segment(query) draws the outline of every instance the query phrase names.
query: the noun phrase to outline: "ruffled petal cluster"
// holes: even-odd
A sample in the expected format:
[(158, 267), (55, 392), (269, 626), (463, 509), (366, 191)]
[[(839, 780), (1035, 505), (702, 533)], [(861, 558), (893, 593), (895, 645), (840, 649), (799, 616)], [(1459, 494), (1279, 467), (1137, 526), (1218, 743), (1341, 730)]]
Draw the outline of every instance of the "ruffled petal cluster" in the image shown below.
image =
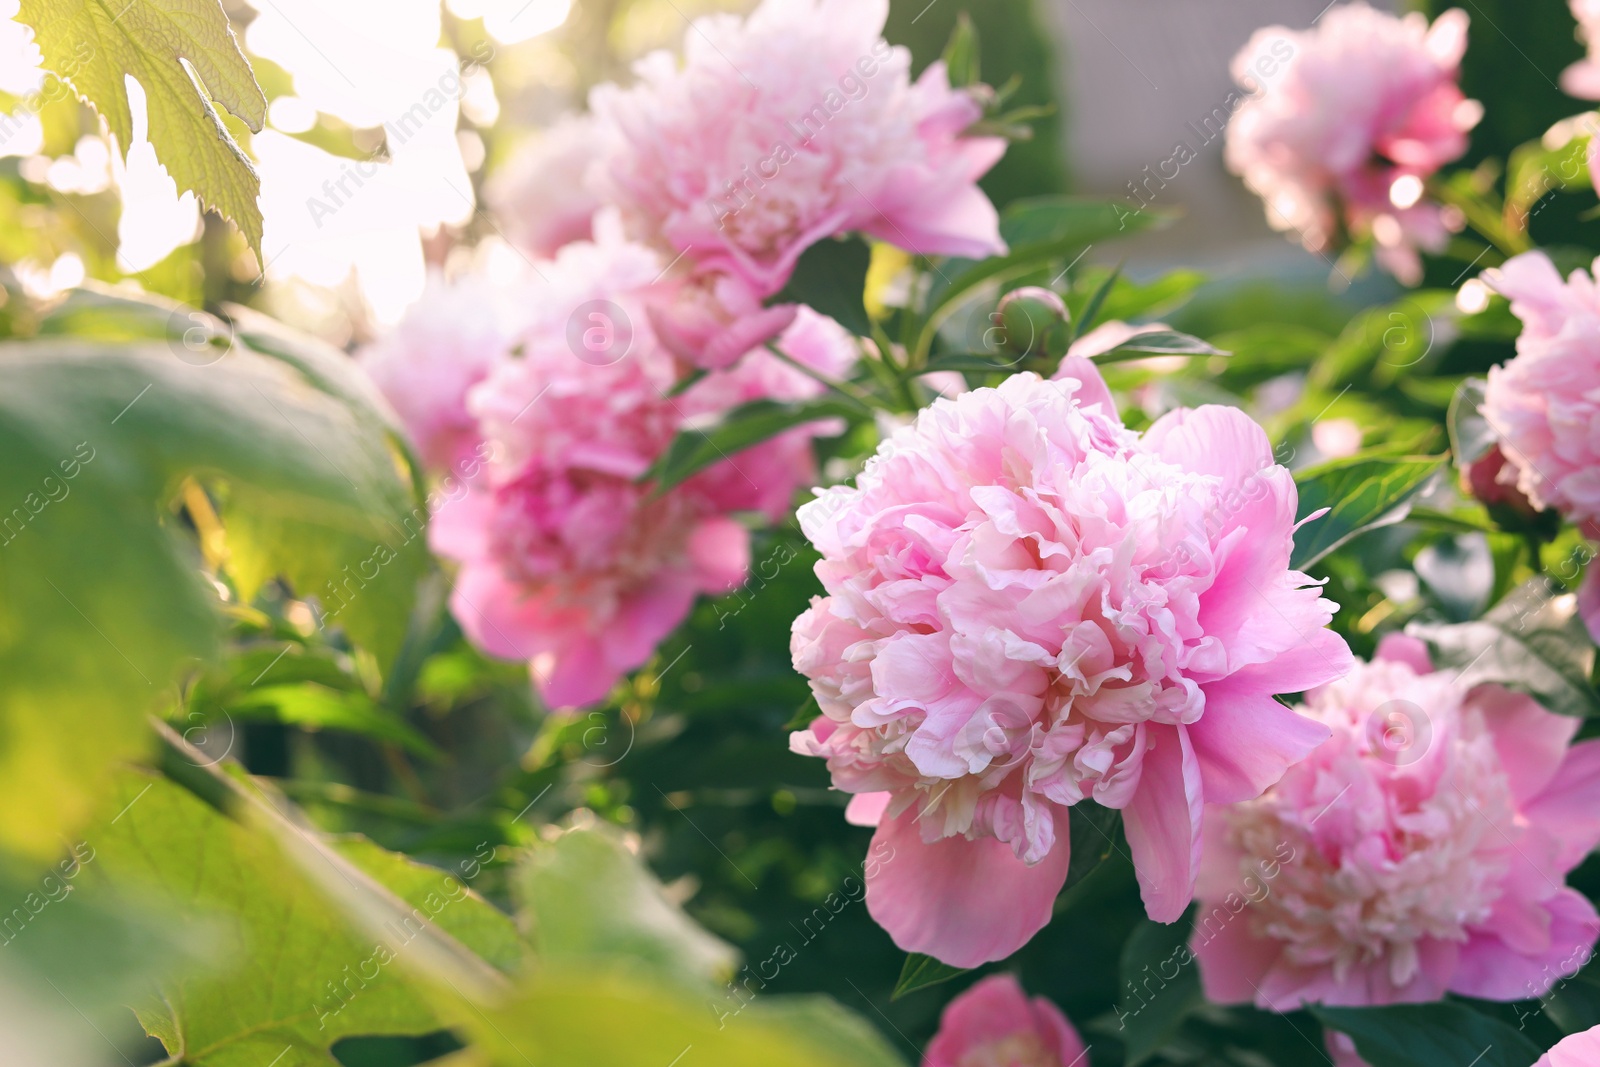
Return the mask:
[(616, 132), (601, 170), (609, 199), (622, 207), (636, 234), (690, 255), (700, 270), (739, 277), (763, 299), (781, 290), (801, 253), (817, 241), (855, 230), (918, 253), (980, 257), (1003, 250), (995, 209), (975, 183), (1005, 151), (1003, 139), (965, 135), (983, 112), (973, 95), (950, 86), (942, 63), (934, 63), (913, 83), (910, 52), (882, 39), (888, 0), (765, 0), (749, 16), (715, 15), (696, 20), (686, 38), (683, 62), (666, 53), (651, 54), (636, 65), (636, 85), (599, 87), (591, 94), (591, 109)]
[(885, 442), (852, 487), (831, 488), (800, 509), (801, 526), (823, 557), (816, 569), (826, 591), (793, 625), (793, 663), (808, 679), (823, 714), (791, 741), (796, 751), (825, 758), (837, 787), (858, 795), (849, 815), (878, 825), (879, 852), (894, 856), (868, 873), (868, 909), (902, 947), (966, 967), (1009, 955), (1043, 926), (1068, 870), (1067, 808), (1086, 799), (1122, 812), (1147, 911), (1160, 922), (1178, 919), (1192, 897), (1203, 804), (1253, 798), (1326, 737), (1328, 730), (1272, 699), (1340, 677), (1352, 661), (1342, 639), (1324, 628), (1336, 607), (1289, 565), (1298, 494), (1259, 426), (1235, 408), (1210, 407), (1170, 413), (1141, 436), (1124, 427), (1086, 360), (1080, 376), (1047, 382), (1029, 373), (934, 404)]
[[(1253, 93), (1238, 108), (1227, 130), (1226, 165), (1265, 201), (1268, 220), (1276, 229), (1297, 234), (1307, 248), (1318, 252), (1335, 244), (1341, 233), (1375, 240), (1379, 263), (1409, 285), (1421, 279), (1418, 249), (1440, 251), (1448, 240), (1450, 219), (1443, 207), (1424, 196), (1424, 183), (1443, 165), (1460, 157), (1468, 146), (1467, 133), (1481, 117), (1481, 106), (1465, 98), (1458, 85), (1459, 67), (1466, 46), (1467, 14), (1454, 8), (1431, 23), (1415, 12), (1400, 18), (1358, 2), (1331, 7), (1311, 30), (1295, 31), (1278, 25), (1260, 29), (1233, 61), (1234, 78)], [(1280, 74), (1265, 81), (1258, 77), (1260, 57), (1282, 55), (1286, 41), (1289, 56)]]
[(1081, 1037), (1055, 1004), (1043, 997), (1028, 998), (1016, 979), (1008, 974), (995, 974), (976, 983), (950, 1002), (941, 1015), (939, 1030), (926, 1049), (921, 1067), (1075, 1067), (1084, 1062), (1086, 1049)]
[[(1515, 359), (1490, 370), (1482, 412), (1498, 439), (1507, 462), (1498, 477), (1539, 507), (1553, 507), (1592, 536), (1600, 533), (1600, 290), (1591, 274), (1576, 270), (1564, 281), (1545, 253), (1532, 252), (1514, 257), (1499, 268), (1484, 272), (1484, 281), (1511, 301), (1512, 312), (1523, 322)], [(1589, 567), (1579, 604), (1591, 631), (1600, 640), (1600, 568)]]
[(594, 216), (603, 205), (593, 172), (602, 151), (606, 130), (588, 115), (565, 115), (518, 150), (485, 186), (485, 198), (499, 221), (502, 234), (526, 253), (539, 258), (552, 258), (564, 245), (592, 237)]
[(1288, 1011), (1307, 1003), (1354, 1006), (1431, 1001), (1450, 993), (1506, 1001), (1537, 997), (1583, 963), (1600, 932), (1600, 916), (1582, 895), (1564, 884), (1565, 875), (1600, 841), (1600, 742), (1571, 743), (1580, 721), (1550, 713), (1528, 697), (1491, 684), (1467, 690), (1454, 671), (1433, 671), (1421, 641), (1392, 635), (1382, 645), (1377, 659), (1308, 694), (1300, 712), (1331, 730), (1331, 738), (1258, 799), (1207, 812), (1206, 850), (1197, 892), (1201, 902), (1192, 943), (1208, 998)]
[[(646, 663), (657, 644), (683, 620), (697, 595), (726, 593), (745, 579), (749, 536), (736, 515), (755, 511), (774, 521), (786, 512), (798, 487), (815, 479), (811, 437), (837, 430), (824, 424), (799, 427), (723, 461), (664, 494), (641, 480), (679, 432), (755, 398), (802, 399), (822, 391), (818, 381), (763, 350), (681, 392), (682, 366), (653, 333), (647, 308), (663, 265), (655, 251), (629, 242), (601, 215), (595, 241), (570, 244), (536, 272), (545, 280), (525, 294), (529, 321), (514, 340), (517, 356), (501, 352), (465, 396), (466, 430), (491, 458), (484, 473), (440, 498), (429, 529), (434, 550), (460, 564), (451, 606), (470, 639), (494, 656), (528, 661), (543, 699), (555, 707), (600, 701), (621, 675)], [(778, 340), (787, 356), (823, 374), (844, 374), (854, 358), (855, 341), (836, 324), (807, 310)]]
[(516, 328), (504, 294), (474, 276), (449, 283), (437, 274), (430, 276), (424, 292), (394, 329), (359, 353), (360, 362), (395, 410), (423, 462), (431, 469), (450, 472), (469, 460), (482, 439), (475, 420), (466, 408), (466, 395), (504, 355)]

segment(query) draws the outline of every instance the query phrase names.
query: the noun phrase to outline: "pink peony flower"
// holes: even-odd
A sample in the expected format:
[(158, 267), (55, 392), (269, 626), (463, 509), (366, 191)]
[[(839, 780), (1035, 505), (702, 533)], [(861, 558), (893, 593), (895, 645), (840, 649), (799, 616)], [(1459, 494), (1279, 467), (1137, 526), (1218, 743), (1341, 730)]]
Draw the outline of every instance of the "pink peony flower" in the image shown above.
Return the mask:
[(1569, 0), (1572, 13), (1578, 24), (1578, 37), (1588, 46), (1588, 56), (1568, 67), (1561, 73), (1561, 88), (1571, 96), (1589, 100), (1600, 100), (1600, 55), (1596, 54), (1600, 46), (1600, 0)]
[(1332, 730), (1332, 737), (1257, 800), (1208, 810), (1205, 851), (1197, 893), (1202, 902), (1192, 943), (1208, 998), (1288, 1011), (1309, 1002), (1357, 1006), (1436, 1000), (1448, 992), (1500, 1001), (1537, 997), (1583, 963), (1600, 932), (1600, 918), (1585, 897), (1564, 885), (1564, 877), (1600, 840), (1600, 741), (1569, 745), (1581, 723), (1494, 684), (1466, 690), (1452, 671), (1433, 672), (1425, 645), (1395, 634), (1383, 641), (1377, 659), (1310, 693), (1301, 711)]
[[(1421, 280), (1418, 248), (1439, 252), (1448, 240), (1450, 220), (1442, 207), (1423, 196), (1424, 183), (1443, 165), (1460, 157), (1467, 147), (1467, 133), (1481, 117), (1481, 106), (1463, 97), (1457, 82), (1469, 18), (1458, 8), (1445, 12), (1430, 26), (1419, 13), (1396, 17), (1359, 2), (1330, 8), (1315, 29), (1297, 32), (1278, 25), (1260, 29), (1233, 61), (1234, 80), (1254, 91), (1238, 108), (1227, 130), (1226, 163), (1266, 203), (1269, 222), (1278, 230), (1296, 232), (1309, 250), (1320, 251), (1334, 244), (1341, 230), (1376, 240), (1378, 262), (1409, 285)], [(1275, 78), (1258, 79), (1265, 57), (1287, 64)]]
[(787, 303), (764, 308), (761, 297), (741, 275), (709, 270), (696, 270), (692, 276), (663, 290), (660, 298), (649, 308), (652, 325), (662, 344), (687, 364), (709, 370), (721, 370), (731, 365), (752, 348), (763, 346), (795, 322), (800, 306)]
[(826, 591), (793, 625), (795, 668), (808, 677), (822, 715), (791, 739), (795, 751), (826, 758), (836, 787), (858, 795), (850, 815), (877, 824), (877, 854), (893, 856), (868, 873), (868, 910), (902, 948), (966, 967), (1008, 956), (1047, 923), (1068, 867), (1067, 807), (1084, 799), (1121, 810), (1147, 911), (1160, 922), (1178, 919), (1192, 896), (1203, 804), (1254, 798), (1328, 733), (1272, 699), (1339, 677), (1351, 662), (1343, 640), (1324, 628), (1336, 607), (1288, 565), (1298, 495), (1288, 471), (1274, 463), (1264, 431), (1234, 408), (1171, 412), (1140, 436), (1122, 426), (1091, 367), (1084, 380), (1045, 381), (1029, 373), (934, 404), (886, 441), (852, 487), (833, 487), (799, 510), (801, 526), (823, 556), (816, 569)]
[[(1593, 533), (1600, 522), (1600, 291), (1591, 275), (1577, 270), (1564, 282), (1549, 258), (1539, 251), (1516, 256), (1497, 269), (1484, 272), (1484, 281), (1511, 301), (1512, 312), (1524, 322), (1514, 360), (1490, 370), (1482, 411), (1509, 462), (1498, 477), (1540, 508), (1552, 507)], [(1600, 568), (1590, 566), (1579, 601), (1591, 633), (1600, 641)]]
[(1535, 1063), (1533, 1067), (1600, 1067), (1600, 1026), (1565, 1037)]
[(357, 358), (394, 408), (424, 464), (436, 471), (450, 471), (473, 452), (480, 440), (479, 430), (465, 403), (468, 390), (487, 375), (509, 350), (513, 328), (498, 296), (482, 278), (467, 278), (448, 284), (437, 274), (431, 276), (423, 293), (396, 328), (361, 351)]
[(942, 62), (932, 64), (914, 84), (909, 78), (910, 53), (882, 39), (888, 0), (764, 0), (748, 18), (717, 14), (696, 20), (685, 39), (684, 63), (663, 52), (637, 63), (634, 87), (600, 86), (591, 95), (591, 108), (617, 137), (602, 167), (609, 197), (623, 208), (636, 232), (690, 254), (709, 270), (742, 276), (762, 299), (781, 290), (802, 251), (824, 238), (856, 230), (915, 252), (978, 257), (1003, 250), (995, 209), (975, 183), (1005, 152), (1003, 139), (964, 136), (983, 111), (971, 93), (950, 88)]
[[(681, 430), (751, 398), (795, 399), (816, 394), (822, 385), (768, 353), (756, 353), (731, 371), (710, 375), (680, 396), (669, 395), (679, 378), (678, 363), (651, 333), (645, 306), (662, 264), (651, 250), (625, 242), (602, 213), (595, 242), (571, 243), (541, 273), (550, 280), (528, 298), (537, 315), (521, 339), (521, 358), (503, 360), (468, 397), (468, 405), (493, 453), (487, 475), (435, 510), (429, 531), (435, 551), (460, 563), (451, 606), (469, 638), (493, 656), (530, 661), (536, 686), (553, 707), (600, 701), (623, 674), (642, 665), (689, 611), (697, 595), (726, 593), (745, 579), (749, 559), (748, 533), (732, 515), (755, 510), (775, 519), (785, 513), (800, 483), (815, 477), (810, 441), (819, 427), (803, 427), (742, 452), (661, 495), (638, 481)], [(835, 323), (807, 314), (782, 339), (786, 353), (826, 374), (844, 371), (854, 343)]]
[(506, 237), (525, 252), (539, 258), (551, 258), (564, 245), (592, 237), (594, 214), (603, 206), (591, 170), (601, 154), (605, 130), (589, 116), (566, 115), (521, 148), (492, 176), (485, 188), (486, 199)]
[(1008, 974), (995, 974), (976, 983), (948, 1004), (941, 1015), (939, 1031), (928, 1045), (921, 1067), (1074, 1067), (1084, 1061), (1086, 1049), (1077, 1031), (1053, 1003), (1044, 997), (1028, 998), (1015, 978)]

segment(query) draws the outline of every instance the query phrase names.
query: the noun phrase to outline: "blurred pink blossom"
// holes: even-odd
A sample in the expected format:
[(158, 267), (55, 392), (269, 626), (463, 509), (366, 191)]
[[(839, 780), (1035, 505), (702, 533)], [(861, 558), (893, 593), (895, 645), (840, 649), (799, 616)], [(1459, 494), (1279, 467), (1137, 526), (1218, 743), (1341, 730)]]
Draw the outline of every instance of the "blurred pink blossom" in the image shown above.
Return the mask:
[(1298, 710), (1332, 731), (1332, 737), (1257, 800), (1209, 809), (1197, 897), (1202, 901), (1193, 941), (1207, 997), (1286, 1012), (1306, 1003), (1358, 1006), (1437, 1000), (1447, 993), (1504, 1001), (1538, 997), (1587, 960), (1600, 928), (1594, 907), (1563, 880), (1600, 840), (1600, 741), (1570, 744), (1581, 722), (1546, 711), (1529, 697), (1491, 684), (1466, 690), (1455, 671), (1433, 672), (1425, 645), (1413, 638), (1392, 635), (1383, 642), (1377, 659), (1312, 692)]
[(949, 1003), (941, 1015), (939, 1030), (926, 1049), (921, 1067), (1076, 1067), (1084, 1061), (1086, 1049), (1074, 1027), (1048, 998), (1028, 998), (1015, 978), (1008, 974), (996, 974), (980, 980)]
[[(1226, 163), (1266, 204), (1268, 221), (1278, 230), (1295, 232), (1309, 250), (1320, 251), (1335, 245), (1341, 232), (1376, 241), (1378, 262), (1408, 285), (1421, 280), (1419, 250), (1440, 251), (1448, 240), (1451, 220), (1447, 210), (1425, 196), (1425, 183), (1441, 166), (1460, 157), (1468, 146), (1467, 133), (1481, 118), (1482, 106), (1463, 97), (1456, 80), (1466, 46), (1467, 14), (1455, 8), (1444, 13), (1430, 25), (1420, 13), (1397, 17), (1358, 2), (1330, 7), (1315, 28), (1298, 32), (1278, 25), (1260, 29), (1233, 61), (1234, 79), (1255, 92), (1239, 106), (1227, 130)], [(1285, 40), (1293, 51), (1280, 77), (1264, 85), (1251, 72), (1255, 58)]]
[[(430, 532), (435, 551), (461, 564), (451, 605), (464, 630), (479, 647), (500, 658), (528, 660), (541, 695), (552, 706), (575, 706), (600, 701), (623, 674), (642, 665), (689, 611), (697, 595), (726, 593), (746, 579), (749, 535), (734, 514), (758, 511), (773, 521), (786, 513), (799, 486), (815, 477), (810, 438), (827, 426), (800, 427), (718, 463), (664, 494), (639, 481), (680, 430), (751, 399), (804, 399), (824, 386), (767, 352), (757, 352), (730, 371), (711, 374), (680, 395), (669, 395), (680, 378), (680, 365), (651, 332), (646, 306), (661, 266), (655, 253), (609, 230), (602, 215), (597, 242), (570, 243), (541, 273), (551, 280), (527, 297), (538, 313), (520, 339), (521, 357), (502, 361), (470, 394), (467, 406), (494, 452), (487, 476), (435, 512)], [(854, 355), (854, 342), (833, 322), (806, 312), (779, 342), (791, 357), (825, 374), (845, 374)], [(605, 344), (586, 343), (594, 330)]]
[(603, 206), (591, 171), (603, 150), (604, 129), (588, 115), (565, 115), (521, 147), (494, 174), (485, 187), (485, 197), (505, 237), (527, 254), (540, 258), (551, 258), (563, 245), (591, 237), (594, 214)]
[(1587, 45), (1588, 53), (1584, 58), (1566, 68), (1560, 78), (1562, 89), (1570, 95), (1586, 100), (1600, 100), (1600, 57), (1596, 54), (1600, 46), (1600, 0), (1570, 0), (1571, 11), (1578, 24), (1578, 37)]
[(602, 85), (591, 93), (591, 109), (612, 133), (601, 171), (607, 198), (622, 207), (637, 236), (689, 253), (702, 269), (741, 276), (759, 299), (782, 289), (801, 253), (819, 240), (855, 230), (915, 252), (978, 257), (1003, 250), (995, 209), (975, 183), (1005, 152), (1003, 139), (965, 136), (983, 110), (971, 93), (949, 87), (943, 63), (935, 62), (913, 84), (909, 51), (882, 40), (889, 0), (764, 0), (747, 18), (721, 13), (696, 20), (686, 37), (683, 63), (663, 51), (638, 62), (634, 86)]
[(431, 275), (423, 293), (395, 328), (357, 354), (361, 364), (392, 405), (424, 464), (435, 472), (448, 472), (473, 453), (482, 438), (475, 419), (467, 410), (466, 395), (509, 352), (513, 330), (504, 299), (482, 277), (470, 276), (448, 284), (440, 274)]
[(868, 873), (868, 908), (901, 948), (967, 967), (1008, 956), (1046, 924), (1069, 865), (1066, 808), (1084, 798), (1121, 810), (1147, 911), (1158, 921), (1175, 921), (1192, 898), (1203, 804), (1254, 798), (1327, 736), (1326, 728), (1288, 710), (1272, 698), (1338, 678), (1352, 662), (1342, 639), (1324, 628), (1336, 607), (1289, 564), (1298, 494), (1260, 428), (1236, 408), (1210, 407), (1167, 414), (1141, 436), (1123, 427), (1093, 367), (1055, 382), (1026, 374), (934, 404), (885, 442), (852, 487), (833, 487), (800, 509), (801, 526), (823, 557), (816, 570), (827, 591), (795, 622), (791, 645), (796, 668), (808, 677), (822, 714), (791, 740), (796, 751), (826, 758), (836, 788), (875, 798), (852, 805), (852, 818), (877, 821), (876, 847), (893, 857)]
[[(1503, 483), (1514, 486), (1537, 507), (1554, 507), (1592, 536), (1600, 522), (1600, 291), (1590, 273), (1575, 270), (1565, 282), (1544, 252), (1531, 252), (1510, 259), (1500, 268), (1484, 272), (1484, 281), (1511, 301), (1511, 310), (1523, 323), (1515, 359), (1490, 370), (1482, 411), (1508, 460), (1498, 477)], [(1590, 565), (1579, 603), (1592, 634), (1600, 641), (1600, 568)]]

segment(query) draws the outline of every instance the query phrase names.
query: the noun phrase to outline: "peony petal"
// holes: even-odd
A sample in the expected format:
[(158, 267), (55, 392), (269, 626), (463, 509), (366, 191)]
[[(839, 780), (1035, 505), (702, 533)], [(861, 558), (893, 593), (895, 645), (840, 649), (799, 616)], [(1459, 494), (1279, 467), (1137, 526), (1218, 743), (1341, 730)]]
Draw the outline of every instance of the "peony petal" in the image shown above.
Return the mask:
[(1528, 800), (1539, 794), (1552, 780), (1567, 753), (1569, 744), (1581, 725), (1578, 719), (1549, 712), (1530, 697), (1495, 684), (1486, 684), (1474, 688), (1464, 703), (1481, 711), (1491, 732), (1514, 798), (1519, 802)]
[(1252, 799), (1277, 782), (1291, 765), (1300, 761), (1331, 735), (1329, 727), (1280, 704), (1272, 695), (1231, 678), (1203, 686), (1207, 701), (1203, 715), (1186, 729), (1199, 763), (1205, 802), (1229, 804)]
[(1260, 986), (1277, 962), (1281, 951), (1281, 944), (1273, 939), (1253, 937), (1248, 927), (1249, 915), (1235, 914), (1225, 907), (1208, 908), (1204, 903), (1195, 918), (1195, 928), (1189, 946), (1197, 961), (1206, 998), (1220, 1004), (1245, 1004), (1257, 1001)]
[(914, 808), (880, 823), (873, 840), (873, 859), (868, 862), (866, 901), (871, 915), (903, 951), (925, 953), (953, 966), (970, 968), (1011, 956), (1049, 922), (1055, 898), (1065, 883), (1070, 852), (1064, 839), (1041, 862), (1031, 868), (1019, 861), (1010, 847), (992, 838), (946, 838), (931, 844), (923, 843)]
[(1191, 901), (1200, 857), (1200, 833), (1203, 802), (1200, 766), (1184, 726), (1162, 726), (1151, 723), (1148, 732), (1139, 785), (1123, 813), (1126, 834), (1147, 914), (1156, 922), (1171, 923), (1180, 918)]
[(1394, 662), (1404, 663), (1419, 675), (1432, 673), (1434, 669), (1430, 651), (1426, 643), (1420, 639), (1403, 633), (1394, 632), (1384, 636), (1379, 642), (1374, 658)]
[(854, 794), (847, 805), (845, 813), (846, 822), (853, 826), (877, 827), (892, 799), (892, 793), (887, 791)]
[(1558, 861), (1563, 869), (1572, 869), (1600, 842), (1600, 740), (1589, 740), (1572, 745), (1552, 779), (1538, 795), (1522, 806), (1525, 819), (1549, 832), (1560, 842), (1562, 852)]
[(1514, 949), (1492, 929), (1474, 930), (1461, 952), (1449, 984), (1450, 991), (1462, 995), (1502, 1001), (1520, 1000), (1542, 996), (1559, 980), (1577, 971), (1589, 958), (1596, 939), (1600, 937), (1600, 918), (1592, 904), (1574, 889), (1564, 888), (1542, 903), (1548, 909), (1550, 922), (1549, 948), (1539, 954), (1525, 954)]

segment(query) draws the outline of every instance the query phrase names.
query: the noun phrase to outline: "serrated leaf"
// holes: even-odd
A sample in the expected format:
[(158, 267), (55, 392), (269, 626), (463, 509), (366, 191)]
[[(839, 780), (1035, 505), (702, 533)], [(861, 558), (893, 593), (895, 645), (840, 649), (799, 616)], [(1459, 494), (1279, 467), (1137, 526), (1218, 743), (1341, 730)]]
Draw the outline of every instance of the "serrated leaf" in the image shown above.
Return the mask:
[(359, 928), (285, 852), (280, 842), (251, 824), (236, 822), (171, 781), (148, 773), (130, 772), (117, 777), (110, 818), (93, 832), (98, 856), (88, 870), (100, 884), (142, 894), (152, 907), (187, 923), (213, 927), (218, 941), (217, 959), (160, 982), (160, 993), (136, 1007), (141, 1021), (178, 1061), (198, 1067), (237, 1067), (254, 1062), (282, 1067), (333, 1067), (329, 1046), (341, 1038), (361, 1034), (422, 1034), (438, 1029), (443, 1021), (409, 977), (408, 966), (425, 939), (443, 937), (507, 968), (519, 966), (523, 955), (511, 921), (444, 871), (421, 866), (356, 837), (332, 841), (324, 847), (348, 866), (336, 876), (383, 885), (402, 904), (401, 919), (377, 932)]
[(737, 963), (736, 950), (699, 927), (664, 896), (660, 883), (611, 828), (571, 829), (531, 853), (516, 873), (514, 893), (540, 957), (545, 963), (590, 965), (625, 959), (631, 968), (647, 969), (675, 981), (701, 985), (709, 989), (731, 978)]
[(1491, 610), (1484, 619), (1458, 624), (1412, 623), (1406, 631), (1426, 641), (1434, 648), (1440, 669), (1456, 669), (1463, 688), (1491, 681), (1530, 694), (1552, 712), (1583, 717), (1600, 716), (1600, 695), (1590, 683), (1596, 650), (1570, 596), (1555, 596), (1546, 579), (1535, 579)]
[(666, 491), (716, 463), (733, 458), (740, 452), (797, 426), (826, 419), (859, 416), (860, 408), (837, 398), (824, 397), (806, 402), (752, 401), (731, 409), (712, 425), (680, 431), (667, 450), (640, 480), (654, 482), (659, 491)]
[(912, 952), (906, 958), (891, 997), (896, 999), (913, 992), (940, 984), (966, 973), (970, 969), (952, 966), (927, 955)]
[(265, 120), (266, 100), (232, 34), (226, 15), (216, 0), (22, 0), (17, 20), (33, 28), (46, 67), (64, 80), (103, 117), (125, 156), (133, 138), (133, 121), (124, 77), (132, 75), (145, 91), (149, 138), (157, 156), (182, 192), (193, 191), (203, 204), (236, 223), (261, 261), (262, 215), (257, 202), (261, 184), (252, 164), (226, 128), (213, 100), (258, 133)]
[(1303, 570), (1362, 533), (1403, 520), (1414, 497), (1443, 466), (1444, 457), (1404, 457), (1356, 455), (1313, 466), (1296, 473), (1295, 479), (1299, 489), (1299, 519), (1303, 520), (1312, 514), (1327, 508), (1325, 515), (1301, 527), (1296, 536), (1290, 566)]
[(1413, 1067), (1420, 1064), (1470, 1064), (1474, 1067), (1528, 1067), (1540, 1057), (1540, 1049), (1511, 1026), (1455, 1002), (1364, 1008), (1337, 1008), (1314, 1005), (1309, 1010), (1326, 1026), (1346, 1034), (1355, 1042), (1358, 1054), (1374, 1067)]
[[(176, 339), (108, 343), (51, 338), (0, 345), (0, 455), (0, 665), (8, 681), (0, 701), (0, 805), (14, 816), (0, 826), (0, 845), (45, 855), (90, 811), (98, 781), (112, 764), (136, 754), (144, 743), (144, 715), (169, 698), (171, 682), (215, 651), (220, 627), (215, 592), (202, 578), (168, 506), (186, 479), (202, 479), (229, 495), (227, 541), (234, 558), (324, 582), (343, 579), (346, 564), (358, 572), (378, 544), (393, 543), (396, 559), (334, 620), (385, 661), (392, 654), (412, 596), (411, 575), (427, 563), (423, 538), (396, 534), (415, 513), (411, 479), (373, 414), (365, 414), (315, 386), (297, 369), (240, 345), (192, 350)], [(285, 540), (252, 542), (262, 518)]]
[(872, 253), (867, 243), (857, 235), (840, 240), (821, 240), (809, 247), (799, 258), (789, 281), (784, 288), (771, 302), (775, 304), (800, 303), (834, 319), (858, 337), (871, 334), (871, 324), (865, 305), (865, 291)]

